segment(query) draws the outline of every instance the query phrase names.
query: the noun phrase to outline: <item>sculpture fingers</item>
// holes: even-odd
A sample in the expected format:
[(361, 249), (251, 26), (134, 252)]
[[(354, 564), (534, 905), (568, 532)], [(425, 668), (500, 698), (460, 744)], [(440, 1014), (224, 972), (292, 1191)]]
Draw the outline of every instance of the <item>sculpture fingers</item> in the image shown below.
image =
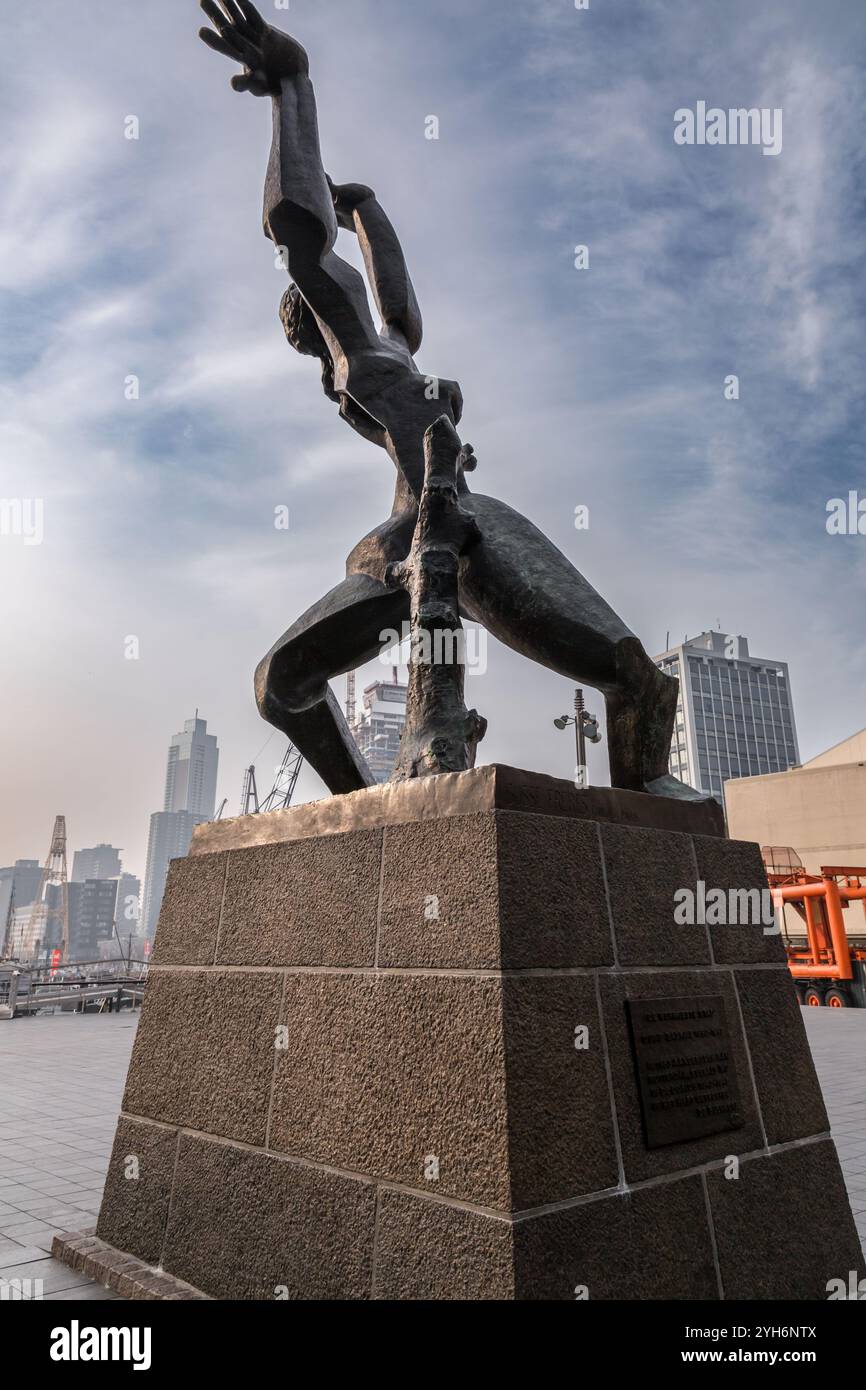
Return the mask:
[(254, 68), (262, 62), (263, 56), (261, 46), (253, 39), (246, 38), (236, 30), (232, 30), (231, 41), (248, 67)]
[(210, 48), (236, 62), (245, 62), (237, 48), (212, 30), (207, 28), (201, 28), (198, 35)]
[(241, 10), (253, 34), (258, 35), (264, 32), (267, 26), (265, 22), (254, 5), (248, 0), (235, 0), (238, 6)]
[[(213, 48), (238, 62), (243, 62), (249, 69), (254, 69), (262, 63), (262, 51), (256, 43), (245, 38), (233, 27), (228, 27), (223, 35), (214, 34), (213, 31), (200, 31), (200, 36)], [(211, 4), (213, 0), (199, 0), (204, 9), (206, 4)], [(206, 37), (209, 33), (211, 38)]]
[(223, 36), (230, 35), (233, 27), (232, 21), (222, 9), (212, 0), (199, 0), (200, 7), (210, 20), (217, 30)]
[(253, 37), (253, 30), (244, 15), (242, 10), (235, 0), (221, 0), (223, 7), (230, 16), (233, 22), (240, 32), (250, 37)]

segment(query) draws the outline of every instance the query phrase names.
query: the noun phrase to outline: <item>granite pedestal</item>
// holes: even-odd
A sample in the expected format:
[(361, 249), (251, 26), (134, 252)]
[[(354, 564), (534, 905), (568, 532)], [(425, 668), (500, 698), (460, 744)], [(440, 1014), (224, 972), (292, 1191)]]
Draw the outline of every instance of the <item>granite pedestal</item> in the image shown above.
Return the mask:
[[(632, 793), (592, 790), (503, 767), (482, 768), (198, 828), (188, 858), (173, 862), (95, 1240), (60, 1240), (57, 1251), (138, 1297), (205, 1295), (217, 1299), (824, 1299), (828, 1281), (861, 1269), (859, 1245), (782, 945), (760, 925), (676, 925), (675, 895), (702, 883), (727, 890), (767, 887), (757, 846), (725, 840), (716, 804), (678, 804)], [(646, 1060), (647, 1019), (673, 1029), (676, 1054), (685, 1017), (710, 1019), (719, 1038), (704, 1059), (722, 1075), (722, 1100), (693, 1134), (680, 1075), (648, 1094), (639, 1069), (683, 1064)]]

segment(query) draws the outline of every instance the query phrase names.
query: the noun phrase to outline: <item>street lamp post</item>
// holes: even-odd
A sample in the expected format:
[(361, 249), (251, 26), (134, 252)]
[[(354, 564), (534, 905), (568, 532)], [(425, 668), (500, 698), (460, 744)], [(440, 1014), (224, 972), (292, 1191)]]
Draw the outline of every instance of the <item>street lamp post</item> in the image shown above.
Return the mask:
[(574, 724), (576, 741), (577, 767), (575, 783), (578, 788), (585, 788), (588, 782), (586, 762), (586, 742), (599, 743), (601, 739), (597, 719), (586, 710), (584, 703), (583, 690), (577, 687), (574, 699), (574, 716), (560, 716), (554, 720), (555, 727), (561, 731), (566, 729), (570, 724)]
[(576, 688), (574, 700), (575, 715), (574, 719), (576, 743), (578, 777), (582, 779), (584, 786), (586, 782), (586, 753), (584, 727), (585, 709), (582, 688)]

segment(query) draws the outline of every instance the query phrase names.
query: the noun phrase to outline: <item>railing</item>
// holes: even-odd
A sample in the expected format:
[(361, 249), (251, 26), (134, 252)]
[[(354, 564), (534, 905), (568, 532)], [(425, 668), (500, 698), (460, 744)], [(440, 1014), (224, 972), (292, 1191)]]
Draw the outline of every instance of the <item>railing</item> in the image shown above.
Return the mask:
[(0, 971), (0, 1019), (11, 1019), (17, 1015), (30, 1014), (42, 1009), (73, 1006), (75, 1012), (85, 1012), (89, 1003), (100, 1002), (102, 1011), (107, 1003), (109, 1012), (120, 1010), (127, 1001), (132, 1009), (138, 1006), (143, 998), (146, 980), (144, 972), (136, 978), (83, 979), (63, 980), (37, 978), (44, 972), (14, 966)]

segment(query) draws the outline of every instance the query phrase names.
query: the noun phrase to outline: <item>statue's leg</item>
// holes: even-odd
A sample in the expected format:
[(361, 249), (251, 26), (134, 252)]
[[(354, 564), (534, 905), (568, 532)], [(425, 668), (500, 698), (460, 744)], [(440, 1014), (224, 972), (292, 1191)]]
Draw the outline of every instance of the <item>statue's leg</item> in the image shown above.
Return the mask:
[(408, 616), (408, 598), (403, 590), (391, 590), (367, 574), (352, 574), (317, 603), (284, 634), (258, 666), (255, 678), (256, 697), (261, 716), (288, 736), (334, 794), (358, 790), (373, 783), (371, 774), (353, 739), (340, 706), (328, 686), (329, 679), (363, 664), (381, 651), (383, 630), (399, 629)]
[(471, 493), (461, 498), (462, 506), (477, 517), (482, 540), (464, 556), (460, 604), (468, 617), (477, 621), (511, 648), (579, 683), (585, 683), (604, 692), (611, 779), (613, 786), (677, 796), (697, 795), (668, 775), (669, 750), (677, 703), (677, 682), (663, 674), (647, 655), (638, 639), (569, 561), (532, 523), (500, 501)]

